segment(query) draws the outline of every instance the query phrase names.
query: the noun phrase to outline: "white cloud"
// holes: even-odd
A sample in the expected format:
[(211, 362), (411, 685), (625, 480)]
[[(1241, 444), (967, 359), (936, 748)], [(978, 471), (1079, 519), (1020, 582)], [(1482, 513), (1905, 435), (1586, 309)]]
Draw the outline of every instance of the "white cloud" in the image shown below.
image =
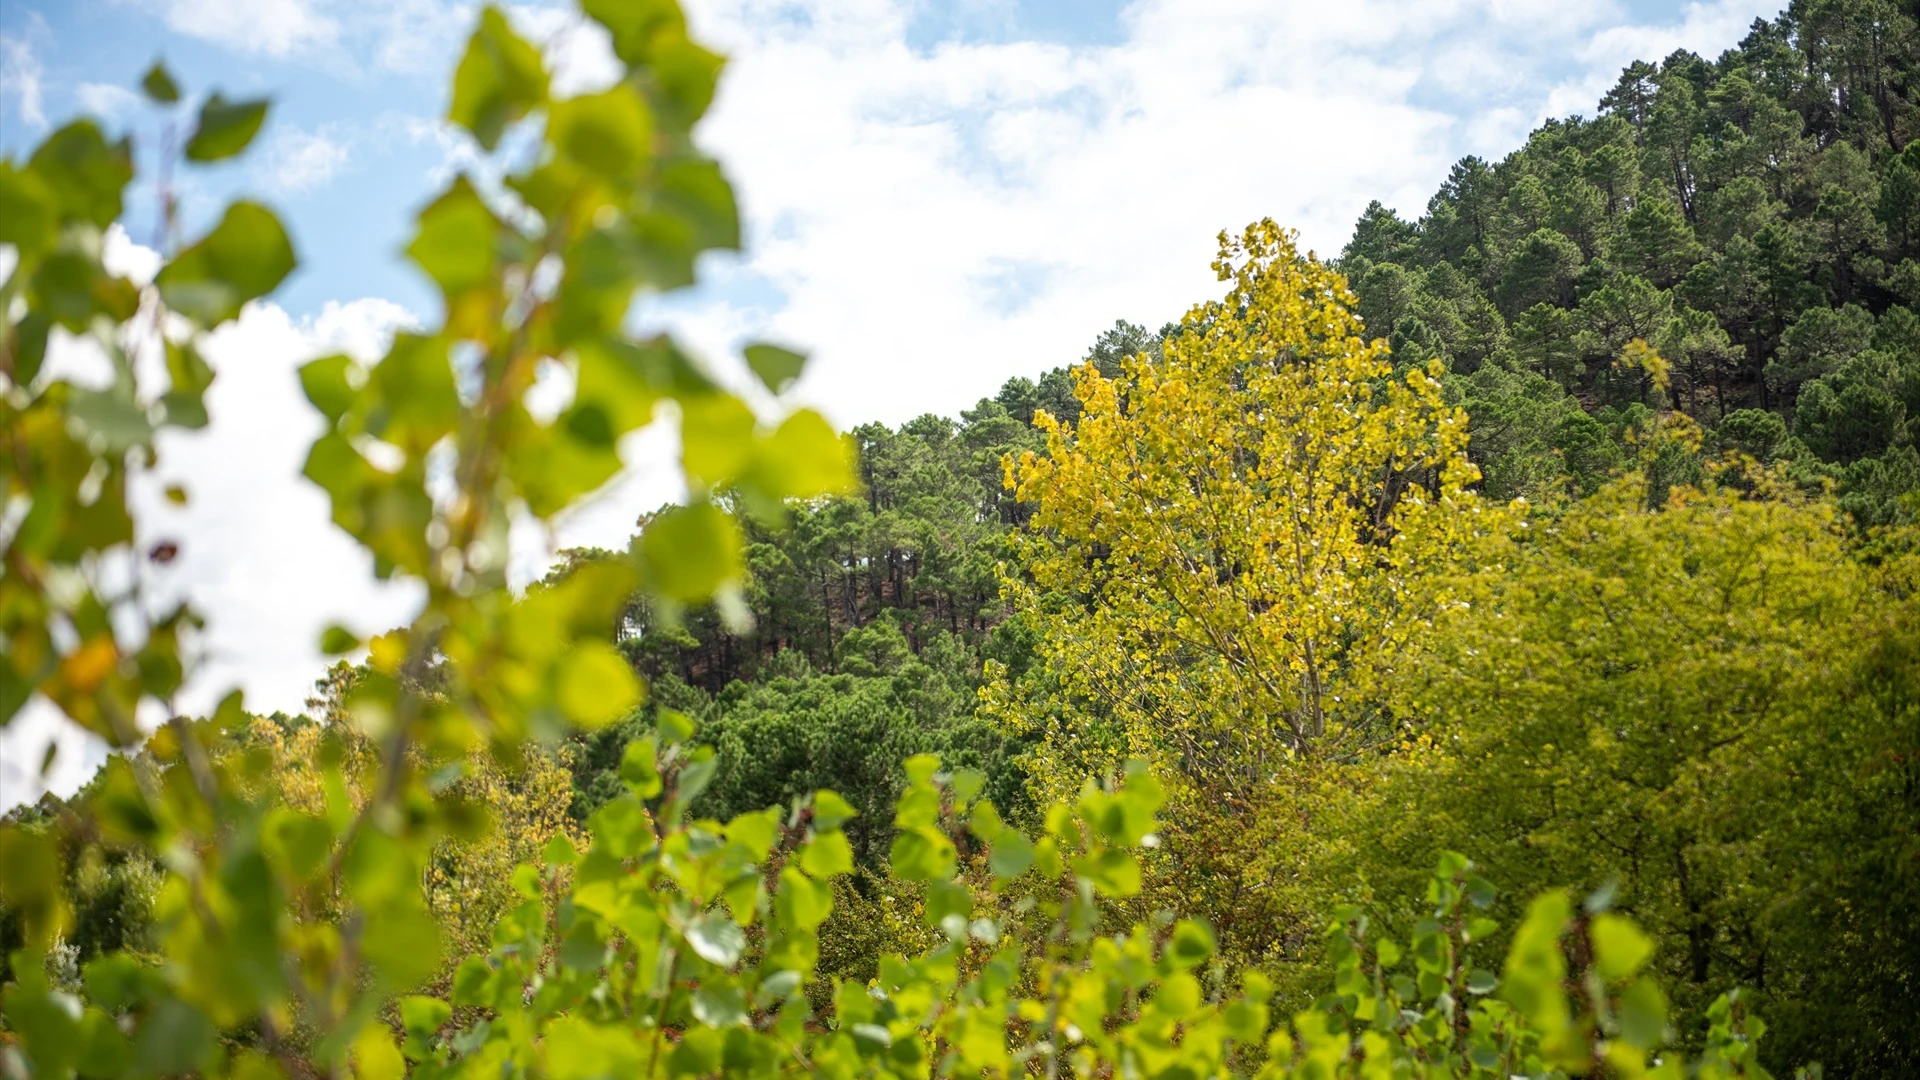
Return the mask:
[[(28, 40), (23, 37), (0, 34), (0, 111), (10, 99), (15, 111), (23, 123), (35, 129), (46, 126), (42, 87), (43, 68)], [(44, 22), (39, 27), (44, 31)]]
[(610, 36), (604, 28), (571, 6), (565, 8), (518, 5), (507, 9), (517, 31), (531, 41), (540, 45), (551, 76), (552, 90), (556, 96), (565, 97), (602, 90), (615, 84), (625, 75), (625, 69), (614, 53)]
[(75, 94), (83, 112), (109, 121), (131, 113), (143, 105), (144, 99), (133, 91), (115, 84), (84, 82), (75, 87)]
[(729, 69), (703, 140), (730, 168), (749, 229), (747, 256), (705, 264), (718, 287), (650, 316), (718, 352), (761, 334), (812, 348), (816, 360), (798, 391), (845, 423), (957, 410), (1012, 377), (1078, 358), (1096, 333), (1120, 317), (1158, 324), (1219, 291), (1210, 267), (1216, 233), (1267, 215), (1301, 230), (1306, 245), (1331, 255), (1373, 197), (1415, 215), (1459, 156), (1508, 151), (1550, 110), (1569, 111), (1554, 88), (1578, 85), (1585, 113), (1631, 51), (1683, 42), (1708, 50), (1732, 44), (1738, 23), (1774, 0), (1726, 0), (1687, 7), (1671, 27), (1624, 27), (1616, 7), (1527, 0), (1354, 0), (1338, 5), (1137, 0), (1123, 10), (1118, 44), (1090, 46), (951, 40), (928, 49), (908, 44), (916, 8), (909, 0), (712, 0), (688, 5), (698, 30), (729, 54)]
[(165, 434), (160, 442), (158, 480), (186, 486), (191, 501), (181, 508), (151, 496), (138, 504), (146, 540), (176, 539), (181, 553), (169, 569), (169, 580), (209, 616), (204, 668), (184, 696), (188, 711), (210, 709), (230, 686), (243, 686), (253, 709), (297, 711), (325, 663), (315, 645), (322, 626), (336, 621), (361, 633), (378, 632), (407, 621), (418, 599), (414, 589), (374, 582), (370, 557), (331, 522), (327, 495), (300, 475), (308, 447), (323, 425), (298, 386), (297, 367), (312, 357), (343, 351), (371, 360), (384, 350), (393, 330), (416, 324), (413, 314), (383, 299), (328, 304), (317, 316), (297, 320), (275, 304), (255, 303), (205, 342), (204, 354), (217, 375), (207, 397), (211, 423), (203, 432)]
[(340, 24), (335, 19), (316, 10), (317, 5), (308, 0), (246, 0), (242, 4), (224, 0), (134, 0), (160, 16), (171, 30), (245, 52), (255, 52), (277, 57), (335, 42), (340, 35)]
[(298, 59), (335, 71), (353, 71), (364, 65), (378, 71), (438, 73), (469, 30), (480, 5), (469, 0), (244, 0), (120, 0), (146, 9), (162, 19), (171, 30), (243, 53)]
[(270, 192), (284, 196), (300, 195), (328, 185), (346, 166), (351, 156), (348, 139), (335, 124), (311, 131), (293, 127), (279, 129), (268, 143), (255, 169), (260, 181)]
[(1552, 87), (1540, 115), (1591, 114), (1598, 98), (1614, 86), (1621, 69), (1637, 59), (1657, 64), (1675, 50), (1686, 49), (1713, 60), (1724, 50), (1735, 47), (1756, 18), (1770, 18), (1778, 7), (1778, 3), (1757, 3), (1752, 0), (1715, 0), (1685, 4), (1676, 21), (1660, 24), (1625, 24), (1610, 26), (1596, 32), (1578, 48), (1573, 73)]

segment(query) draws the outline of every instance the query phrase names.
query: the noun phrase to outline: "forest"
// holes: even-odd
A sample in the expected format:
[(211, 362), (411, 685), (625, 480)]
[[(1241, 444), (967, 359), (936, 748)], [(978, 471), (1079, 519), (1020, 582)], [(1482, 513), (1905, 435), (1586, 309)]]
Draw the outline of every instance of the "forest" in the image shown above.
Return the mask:
[[(458, 176), (421, 213), (407, 255), (445, 300), (439, 325), (398, 336), (377, 364), (329, 355), (299, 372), (323, 428), (304, 469), (382, 576), (421, 584), (420, 616), (367, 641), (335, 627), (304, 713), (173, 713), (208, 613), (143, 597), (136, 491), (163, 430), (206, 426), (204, 337), (288, 276), (294, 247), (270, 208), (243, 200), (143, 286), (106, 269), (99, 244), (135, 180), (130, 149), (81, 119), (0, 168), (0, 239), (16, 256), (0, 293), (1, 723), (46, 704), (118, 749), (81, 791), (13, 809), (0, 824), (0, 1076), (466, 1079), (668, 1076), (1893, 1077), (1920, 1074), (1920, 16), (1913, 0), (1797, 0), (1713, 60), (1684, 51), (1628, 66), (1591, 115), (1549, 120), (1503, 160), (1462, 159), (1413, 220), (1374, 201), (1326, 259), (1270, 219), (1219, 235), (1218, 293), (1158, 330), (1119, 320), (1080, 356), (948, 415), (839, 431), (790, 397), (806, 357), (766, 343), (743, 351), (774, 412), (730, 390), (671, 340), (626, 331), (634, 296), (686, 287), (698, 253), (741, 243), (732, 189), (694, 137), (723, 68), (671, 4), (584, 0), (628, 74), (607, 92), (557, 97), (538, 51), (488, 7), (452, 76), (451, 116), (486, 153), (530, 129), (542, 152), (512, 161), (502, 192)], [(570, 549), (541, 582), (510, 590), (501, 553), (516, 515), (548, 522), (617, 475), (619, 437), (671, 414), (689, 498), (642, 515), (625, 550)], [(245, 153), (269, 106), (210, 97), (182, 167)], [(106, 390), (68, 382), (49, 341), (91, 339), (118, 372)], [(544, 363), (573, 372), (574, 398), (550, 419), (526, 403)], [(184, 92), (158, 64), (143, 88), (164, 103)]]

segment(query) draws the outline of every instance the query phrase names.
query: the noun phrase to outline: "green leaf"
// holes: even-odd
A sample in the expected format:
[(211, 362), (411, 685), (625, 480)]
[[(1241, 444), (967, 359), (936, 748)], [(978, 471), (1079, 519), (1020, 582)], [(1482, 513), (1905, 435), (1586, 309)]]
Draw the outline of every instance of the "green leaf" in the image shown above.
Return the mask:
[(906, 773), (909, 783), (916, 786), (930, 783), (939, 769), (940, 761), (939, 756), (928, 753), (921, 753), (909, 757), (902, 762), (902, 769)]
[(539, 1044), (546, 1066), (541, 1072), (552, 1080), (610, 1080), (641, 1075), (643, 1068), (641, 1050), (631, 1034), (616, 1026), (596, 1024), (576, 1016), (562, 1016), (553, 1022)]
[(665, 32), (656, 34), (648, 49), (656, 97), (664, 116), (680, 131), (685, 131), (704, 114), (711, 103), (724, 62), (723, 58), (687, 38), (683, 30), (677, 33)]
[(484, 957), (468, 956), (456, 970), (449, 995), (451, 1003), (456, 1006), (487, 1006), (491, 1002), (495, 972)]
[(826, 883), (809, 879), (796, 868), (787, 866), (781, 873), (778, 891), (775, 896), (776, 913), (782, 923), (801, 929), (810, 930), (820, 925), (830, 915), (832, 907), (832, 888)]
[(680, 711), (668, 708), (663, 708), (658, 711), (656, 719), (656, 727), (662, 746), (672, 747), (685, 742), (694, 735), (695, 725), (692, 719)]
[(694, 753), (675, 776), (674, 802), (682, 807), (690, 803), (701, 794), (717, 775), (719, 760), (711, 747), (702, 746), (695, 749)]
[(703, 984), (693, 995), (691, 1006), (694, 1017), (702, 1024), (716, 1028), (744, 1025), (748, 1019), (746, 1001), (738, 988), (731, 985), (713, 985)]
[(842, 832), (835, 830), (817, 834), (800, 850), (800, 863), (803, 869), (816, 878), (822, 878), (851, 872), (854, 866), (853, 853), (850, 844)]
[(158, 104), (173, 104), (180, 100), (181, 94), (178, 86), (160, 59), (156, 59), (141, 81), (141, 88), (149, 99)]
[(857, 811), (843, 798), (835, 792), (823, 789), (815, 792), (812, 801), (812, 815), (814, 824), (817, 829), (828, 829), (837, 828), (857, 815)]
[(417, 995), (400, 998), (399, 1004), (402, 1026), (406, 1036), (406, 1055), (416, 1060), (426, 1060), (431, 1052), (431, 1041), (450, 1018), (452, 1007), (446, 1002), (437, 998)]
[(60, 199), (41, 177), (30, 171), (17, 170), (11, 161), (0, 161), (0, 242), (15, 245), (24, 260), (33, 258), (54, 245), (62, 215)]
[(652, 118), (640, 96), (630, 85), (622, 84), (602, 92), (558, 101), (551, 106), (547, 138), (560, 155), (610, 180), (632, 184), (640, 168), (651, 157)]
[(897, 832), (890, 847), (889, 862), (893, 875), (903, 881), (926, 881), (952, 878), (956, 863), (956, 852), (951, 841), (937, 830), (929, 828), (919, 828)]
[(1634, 981), (1620, 996), (1616, 1012), (1622, 1038), (1641, 1049), (1652, 1050), (1665, 1042), (1667, 1022), (1667, 1002), (1653, 978), (1642, 978)]
[(362, 949), (372, 967), (394, 988), (411, 988), (432, 975), (440, 960), (441, 936), (439, 924), (427, 912), (409, 904), (372, 905), (362, 936)]
[(741, 813), (726, 824), (726, 835), (729, 841), (743, 850), (753, 862), (759, 862), (768, 856), (777, 838), (779, 824), (777, 810), (763, 810)]
[(406, 249), (410, 257), (451, 299), (491, 279), (500, 253), (500, 239), (506, 227), (486, 204), (464, 174), (455, 179), (449, 189), (419, 214), (415, 236)]
[(125, 139), (110, 145), (92, 120), (79, 120), (60, 129), (43, 141), (29, 162), (29, 168), (60, 201), (62, 222), (85, 221), (103, 230), (121, 216), (124, 189), (134, 176), (130, 141)]
[(384, 1024), (376, 1023), (367, 1026), (353, 1042), (353, 1069), (356, 1080), (406, 1080), (407, 1066), (390, 1033)]
[(1468, 977), (1467, 988), (1470, 993), (1478, 995), (1483, 995), (1491, 992), (1498, 987), (1498, 978), (1488, 971), (1476, 968), (1471, 971)]
[(155, 281), (166, 304), (209, 328), (236, 317), (245, 303), (273, 291), (296, 266), (296, 258), (286, 233), (274, 213), (257, 203), (244, 201), (231, 205), (219, 224), (198, 243), (187, 249), (160, 271)]
[(46, 948), (55, 936), (63, 932), (67, 921), (66, 908), (62, 894), (58, 849), (48, 833), (10, 826), (0, 829), (0, 902), (21, 915), (27, 943), (37, 948)]
[(345, 355), (335, 354), (310, 361), (299, 368), (299, 377), (306, 397), (330, 423), (335, 423), (352, 408), (358, 392), (352, 382), (352, 373), (355, 367), (354, 361)]
[(589, 641), (576, 646), (561, 663), (556, 696), (561, 709), (575, 724), (588, 729), (602, 727), (620, 719), (641, 701), (641, 685), (625, 657), (605, 642)]
[(1125, 850), (1110, 849), (1093, 856), (1074, 860), (1072, 868), (1102, 895), (1115, 898), (1125, 898), (1138, 894), (1142, 883), (1142, 874), (1138, 861)]
[(989, 855), (989, 866), (994, 876), (1005, 879), (1016, 878), (1025, 873), (1032, 863), (1034, 852), (1031, 842), (1018, 830), (1007, 828), (998, 834), (992, 842)]
[(626, 743), (619, 769), (619, 777), (638, 799), (650, 799), (658, 795), (663, 787), (657, 764), (656, 745), (649, 739), (637, 739)]
[(1653, 942), (1627, 918), (1616, 914), (1602, 912), (1592, 918), (1589, 931), (1594, 951), (1595, 967), (1602, 978), (1611, 982), (1625, 979), (1637, 973), (1652, 955)]
[(1168, 944), (1166, 955), (1169, 961), (1181, 968), (1192, 968), (1204, 962), (1213, 955), (1217, 947), (1214, 935), (1208, 925), (1193, 919), (1186, 919), (1176, 924)]
[(498, 7), (487, 6), (455, 72), (449, 119), (470, 131), (485, 150), (493, 151), (508, 125), (518, 121), (547, 100), (548, 76), (538, 50), (517, 35)]
[(803, 371), (807, 361), (805, 355), (774, 345), (761, 343), (747, 346), (744, 350), (745, 358), (750, 368), (768, 390), (776, 394), (783, 392)]
[(388, 353), (368, 374), (369, 398), (375, 403), (366, 420), (368, 432), (418, 457), (456, 429), (462, 411), (446, 339), (407, 333), (396, 334)]
[(265, 99), (230, 102), (216, 92), (202, 105), (196, 130), (186, 146), (185, 157), (191, 161), (209, 163), (230, 158), (244, 151), (257, 135), (265, 120), (269, 104)]
[(69, 417), (84, 431), (103, 440), (106, 447), (115, 452), (149, 442), (153, 434), (153, 427), (148, 413), (132, 395), (132, 387), (123, 383), (104, 390), (76, 390), (72, 393), (66, 410)]
[(851, 492), (858, 486), (853, 466), (853, 453), (849, 443), (817, 412), (804, 408), (790, 415), (771, 436), (762, 442), (755, 455), (755, 463), (749, 479), (764, 495), (776, 499), (802, 498)]
[(730, 394), (715, 393), (681, 401), (682, 462), (690, 482), (710, 489), (724, 486), (740, 474), (754, 454), (755, 416), (746, 404)]
[(1567, 1000), (1563, 986), (1567, 971), (1559, 942), (1570, 915), (1570, 899), (1563, 890), (1554, 890), (1535, 897), (1530, 903), (1526, 918), (1515, 932), (1501, 979), (1501, 996), (1545, 1035), (1554, 1036), (1566, 1030), (1570, 1021)]
[(105, 1009), (119, 1013), (131, 1008), (139, 999), (142, 984), (148, 976), (132, 956), (117, 952), (100, 956), (89, 962), (83, 970), (83, 980), (89, 1000)]
[(1190, 1016), (1200, 1008), (1202, 995), (1198, 981), (1191, 975), (1182, 971), (1164, 980), (1155, 993), (1150, 1005), (1154, 1010), (1170, 1017), (1183, 1018)]
[(205, 1069), (218, 1047), (215, 1028), (203, 1014), (184, 1002), (176, 999), (162, 1000), (141, 1022), (134, 1036), (134, 1055), (146, 1075), (161, 1076), (197, 1072)]
[(337, 656), (352, 652), (363, 644), (358, 635), (336, 624), (327, 626), (322, 632), (320, 639), (320, 650), (324, 655)]
[(586, 14), (603, 25), (609, 33), (616, 55), (629, 66), (642, 66), (650, 59), (650, 46), (662, 31), (672, 31), (684, 25), (684, 19), (677, 3), (672, 0), (583, 0), (582, 7)]
[(119, 1028), (116, 1018), (97, 1008), (88, 1008), (82, 1018), (78, 1040), (79, 1050), (76, 1064), (82, 1075), (101, 1076), (127, 1075), (133, 1063), (133, 1053), (131, 1043)]
[(956, 806), (964, 807), (974, 801), (986, 784), (986, 774), (976, 769), (962, 768), (953, 771), (949, 778), (948, 783)]
[(627, 342), (603, 339), (579, 342), (575, 349), (578, 366), (575, 402), (599, 404), (611, 422), (616, 436), (641, 427), (653, 420), (656, 403), (670, 387), (672, 377), (655, 362), (662, 352), (672, 353), (671, 347), (637, 346)]
[(718, 966), (729, 967), (738, 961), (746, 945), (745, 935), (739, 926), (722, 911), (714, 910), (703, 913), (687, 924), (683, 936), (696, 955)]
[(269, 814), (263, 833), (263, 846), (284, 871), (296, 880), (305, 880), (318, 871), (332, 853), (335, 838), (329, 822), (324, 818), (301, 813), (288, 807), (279, 807)]
[(741, 571), (741, 542), (737, 526), (727, 513), (706, 502), (672, 508), (647, 523), (639, 542), (647, 586), (657, 594), (684, 604), (709, 599), (720, 586), (737, 579)]
[(594, 971), (601, 967), (606, 958), (606, 944), (591, 919), (577, 920), (562, 942), (558, 957), (560, 964), (579, 971)]

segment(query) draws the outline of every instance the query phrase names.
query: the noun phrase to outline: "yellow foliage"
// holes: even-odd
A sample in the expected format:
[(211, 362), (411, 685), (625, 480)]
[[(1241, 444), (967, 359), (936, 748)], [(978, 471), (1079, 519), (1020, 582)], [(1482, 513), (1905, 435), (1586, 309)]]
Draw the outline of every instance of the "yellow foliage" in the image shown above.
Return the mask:
[[(443, 800), (460, 808), (453, 818), (467, 822), (460, 835), (448, 835), (435, 845), (421, 876), (427, 907), (443, 934), (443, 976), (460, 957), (483, 953), (490, 947), (492, 929), (505, 912), (522, 901), (511, 886), (515, 867), (521, 863), (539, 864), (543, 847), (558, 832), (574, 833), (568, 813), (571, 796), (570, 776), (553, 757), (538, 746), (529, 746), (517, 768), (506, 768), (482, 748), (450, 761), (433, 761), (417, 748), (409, 752), (409, 765), (437, 786)], [(355, 814), (364, 806), (380, 774), (381, 748), (352, 724), (339, 720), (311, 722), (301, 718), (290, 724), (257, 718), (250, 727), (246, 743), (271, 755), (266, 780), (290, 809), (316, 816), (327, 816), (330, 800), (344, 796)], [(337, 916), (333, 897), (318, 897), (315, 916)], [(340, 787), (329, 795), (336, 777)]]
[(1030, 769), (1041, 803), (1073, 791), (1089, 773), (1112, 775), (1130, 757), (1155, 761), (1169, 781), (1169, 843), (1149, 892), (1205, 912), (1223, 932), (1223, 948), (1251, 960), (1298, 953), (1312, 938), (1303, 881), (1322, 815), (1339, 812), (1351, 779), (1338, 761), (1405, 734), (1371, 691), (1442, 599), (1431, 591), (1429, 566), (1459, 555), (1472, 534), (1505, 529), (1516, 514), (1484, 506), (1467, 488), (1479, 475), (1466, 458), (1466, 416), (1445, 403), (1434, 367), (1395, 373), (1385, 343), (1367, 341), (1343, 277), (1297, 247), (1295, 235), (1266, 220), (1222, 241), (1216, 271), (1230, 286), (1224, 299), (1195, 306), (1157, 357), (1133, 356), (1114, 380), (1089, 364), (1074, 373), (1083, 415), (1074, 426), (1040, 413), (1048, 450), (1005, 462), (1007, 484), (1036, 508), (1030, 529), (1015, 539), (1022, 571), (1003, 574), (1006, 594), (1033, 634), (1041, 670), (1016, 682), (992, 671), (982, 709), (1010, 727), (1039, 736)]
[[(1084, 771), (1147, 755), (1199, 780), (1257, 781), (1289, 758), (1344, 750), (1387, 734), (1391, 726), (1352, 697), (1369, 667), (1400, 648), (1418, 615), (1416, 572), (1484, 514), (1466, 486), (1478, 476), (1465, 457), (1466, 418), (1444, 402), (1435, 370), (1394, 374), (1384, 342), (1366, 342), (1343, 277), (1297, 249), (1294, 235), (1265, 220), (1233, 240), (1223, 234), (1216, 272), (1232, 285), (1225, 299), (1193, 308), (1158, 360), (1136, 355), (1118, 379), (1105, 379), (1091, 363), (1075, 372), (1083, 418), (1074, 426), (1040, 414), (1049, 448), (1006, 463), (1007, 483), (1038, 510), (1019, 543), (1030, 578), (1008, 577), (1005, 591), (1036, 631), (1047, 672), (1079, 714), (1052, 726), (1040, 771), (1070, 790)], [(1088, 739), (1105, 739), (1100, 756), (1088, 756)]]

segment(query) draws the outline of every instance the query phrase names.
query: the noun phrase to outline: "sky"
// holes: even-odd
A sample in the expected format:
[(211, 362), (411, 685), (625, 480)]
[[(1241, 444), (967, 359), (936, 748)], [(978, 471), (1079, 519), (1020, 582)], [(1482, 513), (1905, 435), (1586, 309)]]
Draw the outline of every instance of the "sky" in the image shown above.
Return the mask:
[[(694, 290), (641, 301), (636, 324), (672, 330), (722, 377), (740, 380), (739, 345), (767, 339), (808, 351), (813, 363), (790, 396), (845, 425), (959, 412), (1005, 381), (1076, 360), (1116, 318), (1158, 327), (1219, 290), (1209, 269), (1217, 233), (1268, 216), (1299, 230), (1307, 247), (1334, 255), (1372, 198), (1415, 218), (1456, 159), (1503, 157), (1545, 118), (1590, 113), (1625, 64), (1686, 48), (1714, 58), (1779, 0), (1341, 0), (684, 0), (696, 34), (731, 58), (700, 140), (733, 178), (745, 224), (744, 251), (704, 256)], [(131, 274), (156, 267), (154, 152), (191, 119), (146, 105), (134, 87), (158, 55), (191, 95), (271, 96), (272, 116), (251, 153), (237, 163), (175, 174), (188, 239), (237, 194), (265, 199), (294, 235), (302, 266), (277, 293), (213, 337), (212, 428), (162, 445), (162, 472), (189, 478), (195, 500), (182, 512), (150, 500), (142, 532), (181, 542), (172, 584), (216, 616), (184, 708), (204, 710), (237, 685), (255, 711), (298, 710), (324, 665), (314, 641), (330, 621), (371, 633), (406, 621), (418, 594), (372, 581), (369, 563), (328, 520), (325, 498), (297, 475), (319, 421), (300, 395), (293, 371), (308, 358), (341, 349), (376, 358), (393, 330), (437, 318), (435, 294), (401, 257), (412, 214), (456, 174), (490, 165), (443, 120), (446, 79), (478, 12), (465, 0), (0, 0), (0, 152), (20, 158), (52, 128), (84, 112), (133, 135), (142, 172), (109, 252)], [(638, 514), (677, 494), (658, 431), (627, 445), (628, 474), (550, 533), (522, 530), (514, 557), (524, 579), (562, 545), (623, 546)], [(0, 734), (0, 808), (78, 785), (105, 753), (37, 707)], [(604, 35), (566, 6), (510, 5), (513, 22), (546, 50), (562, 94), (592, 89), (616, 75)], [(39, 775), (49, 738), (58, 742), (51, 770)]]

